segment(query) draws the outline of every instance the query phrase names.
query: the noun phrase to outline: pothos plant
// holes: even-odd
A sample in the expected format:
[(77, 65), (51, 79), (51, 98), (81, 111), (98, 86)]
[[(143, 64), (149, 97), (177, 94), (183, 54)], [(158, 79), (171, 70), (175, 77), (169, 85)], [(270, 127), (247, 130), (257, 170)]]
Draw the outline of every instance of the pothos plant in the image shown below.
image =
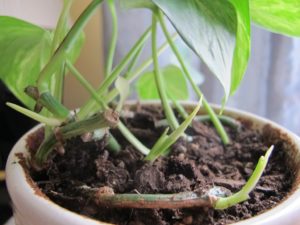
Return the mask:
[[(300, 5), (298, 0), (145, 0), (120, 0), (121, 5), (127, 8), (148, 8), (152, 13), (152, 23), (139, 38), (119, 64), (113, 67), (113, 62), (118, 36), (118, 20), (114, 0), (107, 0), (107, 5), (112, 17), (112, 28), (111, 40), (105, 66), (105, 79), (96, 90), (73, 65), (84, 41), (82, 30), (97, 8), (102, 4), (104, 0), (93, 0), (82, 13), (72, 27), (68, 27), (68, 17), (73, 0), (64, 0), (64, 6), (55, 29), (50, 31), (18, 19), (4, 16), (0, 16), (0, 78), (12, 92), (26, 107), (6, 103), (12, 108), (40, 122), (45, 124), (45, 136), (33, 159), (34, 165), (37, 169), (43, 167), (53, 149), (63, 150), (63, 141), (72, 137), (88, 133), (92, 135), (92, 139), (101, 139), (110, 128), (117, 127), (124, 137), (140, 152), (145, 155), (145, 160), (152, 162), (159, 157), (167, 155), (170, 147), (179, 137), (190, 138), (185, 131), (195, 117), (202, 104), (208, 115), (204, 119), (210, 119), (225, 146), (231, 141), (221, 123), (235, 123), (231, 119), (215, 113), (192, 78), (190, 70), (174, 41), (179, 37), (199, 56), (221, 83), (224, 89), (224, 103), (237, 89), (243, 77), (249, 59), (251, 34), (250, 29), (251, 20), (257, 24), (278, 33), (296, 36), (300, 36)], [(115, 206), (126, 203), (128, 207), (138, 208), (142, 206), (146, 208), (168, 208), (202, 206), (208, 206), (218, 209), (224, 209), (247, 199), (264, 171), (273, 148), (272, 145), (263, 157), (261, 156), (254, 171), (242, 189), (233, 195), (224, 197), (222, 191), (216, 188), (203, 195), (195, 192), (188, 192), (172, 194), (109, 194), (94, 190), (97, 201), (106, 205)], [(159, 97), (165, 114), (168, 127), (151, 149), (142, 144), (118, 118), (129, 92), (129, 88), (139, 76), (138, 93), (141, 98)], [(62, 103), (63, 79), (67, 72), (75, 76), (91, 95), (90, 99), (75, 112), (65, 107)], [(177, 100), (188, 97), (186, 83), (188, 81), (200, 100), (197, 106), (189, 116)], [(180, 67), (172, 65), (163, 68), (159, 67), (159, 56), (169, 46), (177, 59)], [(151, 39), (152, 56), (137, 66), (138, 59), (148, 39)], [(122, 150), (117, 140), (109, 133), (109, 149), (116, 154)], [(159, 24), (167, 41), (160, 46), (157, 45), (157, 28)], [(175, 34), (170, 34), (164, 18), (167, 17), (177, 31)], [(184, 120), (180, 125), (173, 111), (178, 111)], [(153, 64), (153, 71), (143, 72)], [(154, 87), (154, 93), (149, 87)]]

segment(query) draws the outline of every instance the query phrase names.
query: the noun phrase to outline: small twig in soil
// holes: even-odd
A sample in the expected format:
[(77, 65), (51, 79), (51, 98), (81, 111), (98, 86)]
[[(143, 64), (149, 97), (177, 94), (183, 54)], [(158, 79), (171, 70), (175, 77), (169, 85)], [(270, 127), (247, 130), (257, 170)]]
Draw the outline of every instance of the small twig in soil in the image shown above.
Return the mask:
[(255, 188), (268, 162), (270, 156), (273, 150), (274, 146), (271, 146), (266, 153), (265, 156), (261, 156), (253, 173), (249, 179), (239, 192), (231, 195), (227, 188), (219, 187), (214, 187), (205, 192), (194, 191), (169, 194), (141, 194), (139, 193), (135, 194), (131, 193), (119, 194), (115, 194), (112, 188), (106, 186), (99, 188), (91, 188), (87, 186), (82, 186), (80, 189), (84, 195), (89, 196), (94, 195), (94, 200), (97, 205), (112, 208), (144, 208), (153, 209), (157, 208), (166, 209), (201, 207), (208, 207), (216, 209), (226, 209), (248, 199), (249, 197), (249, 193)]
[(213, 207), (217, 201), (218, 197), (211, 195), (204, 194), (200, 194), (196, 192), (184, 192), (172, 194), (115, 194), (111, 188), (107, 187), (101, 187), (95, 194), (95, 202), (99, 205), (107, 207), (126, 208), (146, 208), (150, 209), (157, 208), (165, 208), (167, 209), (199, 207)]

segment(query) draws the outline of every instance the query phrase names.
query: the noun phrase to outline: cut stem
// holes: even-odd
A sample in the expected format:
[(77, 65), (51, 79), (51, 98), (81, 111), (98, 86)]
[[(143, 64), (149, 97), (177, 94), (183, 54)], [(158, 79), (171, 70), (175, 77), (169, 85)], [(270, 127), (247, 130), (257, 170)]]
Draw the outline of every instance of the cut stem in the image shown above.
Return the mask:
[[(189, 72), (181, 55), (171, 37), (167, 29), (167, 27), (164, 20), (163, 15), (161, 11), (157, 12), (158, 18), (159, 21), (165, 36), (171, 48), (178, 60), (182, 68), (184, 73), (191, 84), (194, 91), (195, 91), (199, 98), (203, 95), (199, 88), (198, 87), (193, 80)], [(229, 143), (231, 141), (230, 140), (227, 133), (221, 123), (217, 117), (217, 116), (205, 98), (203, 98), (203, 105), (207, 112), (211, 118), (211, 120), (215, 127), (222, 140), (225, 145)]]
[[(48, 156), (59, 140), (57, 140), (57, 136), (64, 140), (73, 137), (99, 129), (103, 128), (114, 127), (118, 124), (118, 116), (111, 110), (107, 110), (103, 113), (97, 114), (87, 119), (80, 121), (71, 122), (66, 125), (61, 127), (56, 131), (44, 140), (37, 152), (35, 156), (37, 163), (41, 164), (46, 161)], [(63, 143), (58, 143), (61, 144)]]
[(189, 208), (196, 207), (212, 207), (215, 203), (216, 199), (214, 196), (202, 195), (195, 192), (185, 192), (173, 194), (103, 194), (96, 191), (95, 197), (95, 201), (98, 205), (102, 207), (117, 208), (131, 208), (156, 209), (154, 208), (167, 209)]
[(179, 126), (179, 124), (170, 105), (168, 100), (165, 86), (162, 74), (159, 65), (158, 61), (157, 48), (157, 43), (156, 39), (157, 33), (157, 22), (156, 15), (157, 14), (153, 13), (152, 18), (152, 55), (153, 59), (154, 71), (155, 80), (158, 91), (162, 104), (166, 117), (170, 126), (172, 130), (176, 130)]
[[(70, 61), (67, 61), (66, 64), (72, 75), (73, 74), (76, 78), (85, 88), (95, 100), (96, 100), (100, 107), (102, 111), (109, 108), (107, 106), (103, 101), (100, 97), (99, 97), (94, 89), (91, 85), (84, 77), (73, 65)], [(120, 145), (114, 137), (114, 136), (110, 134), (109, 136), (108, 143), (108, 149), (114, 152), (114, 153), (118, 153), (121, 149), (121, 147)]]

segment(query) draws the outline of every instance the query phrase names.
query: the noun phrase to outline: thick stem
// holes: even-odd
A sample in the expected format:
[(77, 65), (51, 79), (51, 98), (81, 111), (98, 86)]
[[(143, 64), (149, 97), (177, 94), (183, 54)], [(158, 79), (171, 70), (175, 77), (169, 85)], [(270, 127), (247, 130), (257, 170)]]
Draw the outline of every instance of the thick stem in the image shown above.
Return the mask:
[(157, 51), (157, 43), (156, 39), (157, 33), (157, 26), (156, 13), (153, 13), (152, 20), (152, 53), (154, 69), (154, 73), (156, 85), (162, 104), (166, 117), (170, 126), (172, 130), (177, 130), (175, 129), (179, 127), (179, 124), (169, 103), (167, 96), (166, 89), (164, 83), (163, 77), (159, 67)]
[(77, 20), (64, 39), (50, 60), (41, 72), (38, 79), (37, 84), (41, 93), (49, 91), (48, 90), (48, 82), (51, 78), (51, 77), (59, 68), (66, 57), (67, 52), (71, 49), (76, 39), (80, 34), (86, 24), (97, 8), (103, 1), (104, 0), (93, 0), (89, 5), (83, 12)]
[(213, 207), (217, 198), (213, 196), (205, 195), (201, 195), (195, 192), (185, 192), (173, 194), (125, 194), (103, 193), (101, 190), (95, 193), (95, 201), (98, 205), (102, 207), (117, 208), (129, 208), (156, 209), (154, 208), (167, 209), (189, 208), (196, 207)]
[(24, 92), (29, 96), (36, 101), (36, 107), (38, 112), (44, 107), (56, 117), (60, 119), (66, 119), (69, 117), (70, 113), (68, 109), (64, 106), (57, 100), (48, 92), (43, 92), (45, 93), (40, 94), (37, 88), (33, 86), (29, 86), (25, 88)]
[(57, 136), (64, 140), (73, 137), (96, 130), (102, 128), (115, 127), (118, 122), (118, 115), (111, 110), (108, 110), (101, 114), (97, 114), (85, 120), (72, 122), (66, 125), (59, 128), (58, 129), (55, 134), (53, 133), (48, 137), (44, 141), (36, 153), (35, 158), (38, 164), (41, 164), (46, 161), (48, 156), (57, 143)]
[(105, 75), (106, 77), (110, 75), (112, 69), (113, 61), (114, 56), (117, 43), (118, 31), (118, 23), (116, 10), (115, 5), (115, 0), (108, 0), (107, 2), (109, 10), (111, 14), (112, 22), (112, 30), (111, 41), (109, 47), (106, 65), (105, 70)]
[[(166, 37), (171, 48), (178, 60), (182, 68), (184, 73), (189, 81), (191, 83), (192, 87), (198, 96), (199, 97), (203, 96), (203, 94), (202, 93), (193, 80), (189, 72), (181, 55), (178, 50), (169, 33), (167, 29), (166, 25), (164, 21), (163, 15), (161, 11), (159, 11), (158, 14), (158, 18), (163, 31), (165, 36)], [(213, 110), (210, 106), (206, 99), (204, 97), (203, 101), (203, 105), (207, 112), (211, 118), (211, 120), (214, 125), (224, 144), (229, 144), (230, 140), (225, 130), (214, 111)]]

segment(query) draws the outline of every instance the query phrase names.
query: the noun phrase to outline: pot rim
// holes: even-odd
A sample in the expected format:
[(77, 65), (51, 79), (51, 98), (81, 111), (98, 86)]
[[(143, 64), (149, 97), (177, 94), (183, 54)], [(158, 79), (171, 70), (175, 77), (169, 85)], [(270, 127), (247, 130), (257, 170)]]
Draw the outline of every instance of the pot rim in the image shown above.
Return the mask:
[[(18, 206), (21, 200), (27, 201), (35, 210), (39, 210), (40, 207), (48, 207), (50, 211), (61, 216), (59, 219), (71, 224), (82, 224), (85, 220), (89, 224), (100, 225), (108, 224), (73, 212), (66, 209), (48, 199), (43, 196), (37, 194), (37, 190), (29, 183), (28, 178), (22, 166), (17, 162), (17, 158), (15, 154), (21, 152), (26, 154), (27, 151), (24, 147), (26, 136), (43, 125), (41, 124), (36, 126), (24, 134), (15, 145), (10, 153), (6, 166), (6, 179), (8, 190), (13, 201), (14, 209), (19, 215), (22, 214), (19, 209)], [(272, 208), (258, 215), (233, 224), (236, 225), (247, 225), (254, 224), (261, 225), (273, 221), (279, 221), (281, 218), (286, 217), (300, 210), (300, 169), (298, 166), (294, 187), (290, 194), (279, 204)], [(300, 138), (289, 130), (279, 125), (272, 121), (248, 112), (241, 110), (228, 107), (224, 108), (224, 115), (228, 115), (237, 118), (248, 118), (261, 128), (267, 124), (271, 125), (271, 127), (278, 130), (289, 139), (290, 143), (293, 147), (296, 154), (295, 161), (296, 163), (300, 162)], [(194, 107), (196, 103), (192, 101), (182, 101), (184, 106), (190, 108)], [(141, 102), (144, 105), (157, 105), (161, 102), (149, 100)], [(133, 101), (127, 101), (126, 104), (131, 107), (140, 102), (135, 100)], [(221, 107), (212, 103), (211, 106), (217, 111), (219, 111)], [(15, 177), (19, 180), (16, 182)], [(27, 215), (22, 215), (20, 216), (24, 217)], [(290, 217), (290, 221), (292, 221), (292, 217)], [(22, 189), (17, 187), (22, 186)]]

